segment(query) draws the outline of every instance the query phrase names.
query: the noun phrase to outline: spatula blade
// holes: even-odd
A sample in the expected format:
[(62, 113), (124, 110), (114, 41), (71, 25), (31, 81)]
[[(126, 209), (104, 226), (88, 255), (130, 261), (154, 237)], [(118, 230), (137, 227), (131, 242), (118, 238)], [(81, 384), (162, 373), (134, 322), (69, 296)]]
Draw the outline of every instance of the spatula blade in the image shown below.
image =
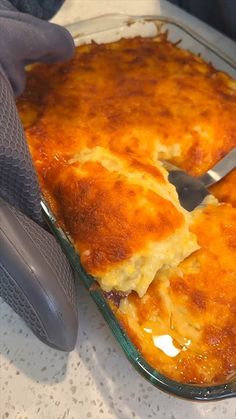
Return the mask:
[(185, 172), (181, 170), (169, 170), (168, 181), (174, 185), (178, 194), (179, 199), (180, 203), (187, 211), (191, 211), (201, 204), (206, 196), (210, 194), (208, 190), (207, 190), (202, 182), (195, 178), (189, 175)]

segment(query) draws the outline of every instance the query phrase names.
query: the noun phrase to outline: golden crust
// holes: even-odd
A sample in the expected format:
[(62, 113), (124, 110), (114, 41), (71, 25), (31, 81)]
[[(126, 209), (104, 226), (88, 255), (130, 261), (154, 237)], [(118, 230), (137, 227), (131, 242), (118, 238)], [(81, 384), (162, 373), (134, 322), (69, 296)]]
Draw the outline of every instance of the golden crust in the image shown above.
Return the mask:
[(232, 206), (236, 208), (236, 171), (235, 169), (230, 173), (221, 181), (214, 185), (210, 188), (211, 193), (220, 201), (223, 202), (231, 203)]
[[(87, 163), (82, 166), (84, 173), (78, 173), (75, 167), (68, 166), (54, 187), (58, 200), (62, 216), (65, 221), (65, 226), (82, 253), (82, 263), (89, 272), (95, 275), (104, 270), (112, 264), (126, 259), (142, 248), (150, 239), (159, 241), (168, 236), (174, 230), (180, 227), (184, 221), (183, 215), (177, 211), (173, 204), (149, 190), (146, 190), (140, 186), (127, 182), (124, 176), (107, 171), (100, 163)], [(89, 255), (83, 253), (89, 248)], [(102, 252), (97, 249), (101, 248)]]
[[(120, 263), (143, 246), (146, 240), (164, 236), (184, 224), (183, 215), (173, 203), (173, 197), (166, 201), (162, 195), (156, 197), (149, 187), (132, 183), (123, 172), (118, 182), (117, 174), (110, 173), (97, 161), (84, 162), (83, 175), (79, 164), (72, 159), (86, 148), (102, 147), (117, 156), (129, 160), (131, 174), (135, 170), (148, 174), (159, 185), (167, 185), (157, 159), (166, 159), (195, 175), (202, 174), (236, 145), (236, 82), (198, 57), (173, 45), (162, 35), (156, 39), (139, 37), (105, 45), (92, 44), (77, 48), (72, 62), (55, 65), (37, 65), (29, 74), (26, 92), (17, 102), (42, 189), (64, 229), (69, 232), (76, 246), (81, 252), (84, 265), (90, 273), (98, 274), (110, 264)], [(219, 383), (229, 379), (236, 370), (236, 308), (235, 263), (236, 209), (228, 205), (219, 205), (196, 213), (192, 229), (202, 248), (182, 262), (180, 268), (162, 271), (141, 299), (134, 293), (122, 301), (120, 309), (114, 309), (134, 342), (150, 363), (160, 371), (177, 380), (189, 383)], [(236, 205), (235, 171), (211, 189), (218, 199)], [(161, 333), (164, 337), (172, 334), (172, 349), (177, 355), (170, 357), (153, 345), (153, 337)], [(143, 193), (148, 204), (140, 215), (139, 200)], [(160, 212), (160, 219), (168, 221), (165, 226), (151, 215), (151, 210)], [(109, 218), (109, 224), (115, 236), (111, 236), (104, 226), (105, 217)], [(98, 259), (95, 249), (102, 245), (105, 250)], [(102, 230), (97, 229), (91, 245), (91, 230), (100, 225)], [(125, 217), (117, 204), (118, 198), (123, 206)], [(132, 222), (136, 210), (138, 228)], [(175, 324), (175, 331), (169, 326)], [(85, 193), (87, 201), (82, 198)]]
[[(43, 180), (45, 190), (49, 193), (51, 205), (56, 216), (65, 230), (69, 233), (76, 248), (80, 254), (81, 261), (86, 271), (96, 277), (104, 290), (109, 291), (114, 288), (124, 292), (135, 290), (141, 297), (155, 276), (156, 272), (166, 264), (170, 266), (175, 266), (198, 247), (194, 237), (188, 230), (189, 223), (186, 212), (180, 207), (175, 190), (166, 179), (166, 174), (163, 168), (159, 169), (147, 163), (139, 161), (130, 156), (116, 155), (100, 147), (96, 147), (92, 149), (84, 149), (68, 161), (55, 161), (43, 169), (43, 161), (38, 162)], [(178, 247), (172, 248), (177, 242), (183, 245)], [(166, 252), (166, 258), (162, 253)]]
[[(213, 384), (226, 382), (236, 372), (236, 328), (235, 324), (236, 306), (236, 267), (235, 262), (236, 240), (236, 224), (235, 209), (228, 204), (222, 204), (218, 206), (211, 206), (198, 213), (195, 218), (192, 230), (197, 236), (201, 248), (180, 264), (177, 270), (170, 270), (163, 273), (152, 283), (142, 300), (133, 294), (128, 297), (129, 302), (124, 301), (116, 313), (123, 323), (125, 328), (147, 360), (155, 367), (163, 373), (178, 381), (189, 383)], [(179, 351), (175, 356), (167, 355), (168, 347), (158, 349), (154, 343), (156, 337), (168, 335), (173, 338), (174, 345)]]
[[(155, 43), (152, 38), (138, 38), (124, 39), (117, 43), (102, 45), (92, 44), (88, 46), (77, 48), (75, 56), (71, 62), (52, 66), (40, 66), (33, 69), (28, 81), (28, 89), (25, 96), (20, 100), (19, 108), (31, 108), (31, 118), (36, 119), (31, 128), (27, 129), (27, 135), (31, 143), (40, 142), (44, 135), (50, 138), (50, 147), (54, 145), (58, 152), (74, 152), (80, 138), (80, 146), (92, 147), (96, 145), (107, 147), (115, 151), (129, 151), (141, 156), (149, 154), (154, 162), (160, 157), (171, 159), (172, 162), (182, 166), (192, 174), (201, 174), (207, 170), (236, 144), (236, 82), (225, 74), (216, 70), (198, 57), (177, 47), (161, 37)], [(42, 145), (48, 154), (47, 143)]]

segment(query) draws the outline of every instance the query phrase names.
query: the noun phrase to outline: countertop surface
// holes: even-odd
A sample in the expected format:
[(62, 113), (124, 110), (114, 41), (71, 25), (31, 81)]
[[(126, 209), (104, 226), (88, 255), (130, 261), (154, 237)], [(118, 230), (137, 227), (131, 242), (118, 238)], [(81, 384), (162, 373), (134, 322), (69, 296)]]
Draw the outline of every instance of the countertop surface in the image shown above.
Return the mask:
[[(0, 419), (102, 419), (147, 419), (151, 418), (170, 419), (224, 419), (232, 419), (236, 417), (236, 406), (235, 399), (229, 399), (216, 402), (191, 402), (175, 398), (160, 391), (145, 381), (131, 366), (96, 307), (81, 283), (79, 301), (79, 315), (80, 323), (76, 348), (72, 353), (68, 354), (51, 349), (39, 341), (4, 301), (0, 301)], [(56, 23), (64, 24), (106, 13), (145, 14), (160, 14), (174, 17), (196, 29), (206, 38), (232, 54), (235, 44), (197, 20), (164, 1), (150, 0), (67, 0), (62, 9), (54, 19)]]

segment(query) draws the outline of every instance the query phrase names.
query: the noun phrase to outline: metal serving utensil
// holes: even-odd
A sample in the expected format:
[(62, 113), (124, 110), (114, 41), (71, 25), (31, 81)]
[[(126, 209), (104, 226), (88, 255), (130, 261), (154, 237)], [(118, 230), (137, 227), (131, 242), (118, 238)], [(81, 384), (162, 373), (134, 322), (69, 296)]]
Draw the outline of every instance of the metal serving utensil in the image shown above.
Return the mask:
[(214, 166), (203, 175), (199, 177), (194, 177), (188, 174), (184, 171), (168, 162), (163, 162), (163, 166), (166, 168), (169, 173), (168, 179), (176, 188), (179, 198), (180, 203), (186, 210), (191, 211), (199, 205), (200, 205), (206, 196), (211, 195), (207, 188), (212, 185), (216, 183), (226, 176), (226, 175), (236, 167), (236, 146), (231, 151)]

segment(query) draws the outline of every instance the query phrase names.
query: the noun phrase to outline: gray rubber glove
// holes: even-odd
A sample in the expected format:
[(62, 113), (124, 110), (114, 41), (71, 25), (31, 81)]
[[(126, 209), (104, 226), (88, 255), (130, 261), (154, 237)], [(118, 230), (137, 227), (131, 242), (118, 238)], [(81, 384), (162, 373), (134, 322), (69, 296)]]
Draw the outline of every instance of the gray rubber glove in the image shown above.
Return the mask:
[(0, 294), (26, 322), (37, 336), (50, 345), (66, 351), (72, 350), (75, 344), (78, 326), (77, 299), (77, 290), (71, 269), (67, 260), (56, 241), (49, 233), (42, 228), (43, 222), (40, 204), (40, 192), (35, 171), (33, 166), (21, 123), (18, 116), (15, 104), (14, 95), (19, 95), (23, 90), (25, 83), (25, 65), (36, 61), (47, 62), (53, 62), (69, 59), (73, 53), (74, 45), (70, 35), (65, 29), (34, 17), (18, 11), (6, 1), (0, 0), (0, 197)]

